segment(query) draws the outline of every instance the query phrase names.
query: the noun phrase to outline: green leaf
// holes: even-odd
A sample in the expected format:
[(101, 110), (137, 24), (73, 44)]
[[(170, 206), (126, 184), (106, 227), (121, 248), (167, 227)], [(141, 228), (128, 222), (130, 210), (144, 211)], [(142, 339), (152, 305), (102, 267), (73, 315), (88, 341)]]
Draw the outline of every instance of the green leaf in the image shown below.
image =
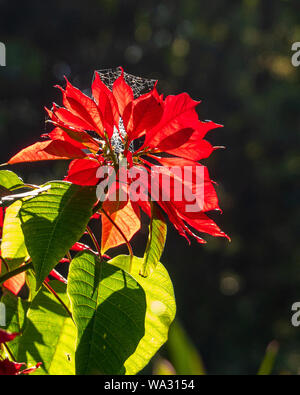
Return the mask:
[(279, 349), (279, 345), (277, 341), (273, 340), (274, 341), (270, 342), (266, 350), (265, 355), (261, 363), (258, 373), (258, 375), (270, 375), (272, 372), (276, 359)]
[[(75, 372), (75, 354), (76, 328), (72, 320), (64, 308), (57, 300), (54, 295), (44, 288), (42, 288), (35, 297), (28, 311), (27, 316), (25, 330), (19, 341), (18, 357), (18, 361), (25, 362), (29, 365), (34, 365), (38, 362), (42, 362), (42, 366), (33, 374), (43, 375), (47, 374), (52, 375), (73, 375)], [(66, 293), (66, 285), (56, 281), (51, 281), (51, 286), (62, 300), (69, 307), (70, 303)]]
[(144, 277), (148, 276), (152, 273), (156, 266), (159, 262), (164, 249), (167, 233), (167, 225), (162, 214), (159, 209), (156, 205), (152, 203), (152, 213), (149, 228), (149, 236), (147, 245), (142, 264), (140, 271), (140, 275)]
[(18, 188), (22, 187), (24, 184), (23, 180), (19, 177), (13, 172), (8, 170), (0, 170), (0, 186), (4, 187), (5, 189), (10, 191)]
[(204, 365), (200, 354), (184, 330), (180, 323), (176, 320), (171, 326), (169, 335), (169, 339), (167, 343), (167, 347), (171, 362), (175, 369), (177, 374), (182, 375), (205, 375), (205, 370)]
[[(126, 374), (135, 374), (147, 365), (150, 360), (167, 340), (169, 327), (174, 319), (176, 312), (175, 298), (172, 283), (168, 273), (164, 266), (160, 263), (158, 263), (155, 271), (148, 277), (144, 278), (139, 275), (139, 270), (142, 264), (143, 258), (134, 257), (132, 261), (131, 275), (141, 286), (145, 290), (147, 306), (145, 325), (145, 335), (141, 340), (134, 354), (128, 358), (124, 365), (126, 369)], [(109, 261), (109, 263), (118, 267), (127, 272), (130, 267), (130, 256), (120, 255)]]
[(76, 358), (76, 374), (121, 374), (125, 373), (124, 363), (134, 352), (145, 332), (145, 323), (146, 301), (144, 291), (132, 277), (123, 271), (99, 259), (95, 254), (87, 251), (78, 254), (71, 262), (68, 280), (68, 293), (71, 300), (73, 317), (78, 328)]
[(36, 286), (36, 278), (33, 270), (27, 270), (25, 273), (25, 278), (26, 284), (28, 288), (28, 296), (27, 300), (31, 302), (39, 291)]
[(95, 187), (83, 187), (71, 184), (67, 182), (51, 182), (44, 185), (51, 185), (51, 189), (35, 197), (25, 200), (19, 213), (25, 238), (25, 243), (32, 260), (36, 275), (37, 284), (37, 288), (41, 286), (42, 282), (56, 265), (65, 255), (75, 242), (77, 242), (84, 232), (92, 213), (92, 209), (96, 199)]
[[(14, 296), (12, 293), (8, 292), (2, 296), (1, 301), (5, 306), (6, 316), (6, 323), (5, 330), (11, 333), (21, 333), (24, 329), (25, 323), (26, 313), (30, 305), (30, 303), (25, 300), (23, 300), (19, 297)], [(9, 347), (15, 357), (16, 355), (17, 357), (18, 347), (20, 337), (18, 337), (13, 340), (9, 342)]]
[(6, 209), (3, 227), (3, 232), (1, 248), (2, 256), (8, 264), (11, 270), (15, 269), (17, 267), (24, 262), (25, 258), (28, 257), (28, 253), (25, 244), (23, 232), (21, 227), (21, 223), (18, 214), (20, 209), (22, 205), (22, 201), (17, 201)]

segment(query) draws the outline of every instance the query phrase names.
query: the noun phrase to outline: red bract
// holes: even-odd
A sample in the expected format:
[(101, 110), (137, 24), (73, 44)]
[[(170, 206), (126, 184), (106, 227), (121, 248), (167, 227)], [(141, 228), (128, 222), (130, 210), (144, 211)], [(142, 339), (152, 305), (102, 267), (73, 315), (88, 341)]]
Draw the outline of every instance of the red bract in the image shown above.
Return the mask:
[(0, 209), (0, 238), (2, 238), (2, 231), (4, 219), (4, 210), (1, 206)]
[(8, 342), (14, 340), (15, 337), (19, 335), (19, 333), (11, 333), (7, 332), (2, 329), (0, 329), (0, 344)]
[(23, 363), (19, 363), (11, 361), (7, 359), (3, 359), (5, 360), (0, 361), (0, 375), (16, 375), (29, 374), (36, 370), (38, 367), (42, 365), (42, 363), (37, 363), (35, 366), (21, 370), (27, 364)]
[[(11, 361), (7, 358), (3, 360), (0, 360), (0, 375), (13, 375), (28, 374), (36, 370), (43, 363), (39, 362), (34, 366), (33, 367), (21, 370), (27, 364), (23, 363), (19, 363)], [(0, 329), (0, 344), (6, 343), (13, 340), (19, 335), (21, 334), (17, 333), (10, 333)]]
[[(112, 166), (118, 175), (114, 187), (116, 191), (128, 194), (128, 188), (134, 181), (130, 171), (141, 166), (149, 176), (143, 187), (143, 198), (133, 201), (129, 195), (125, 202), (107, 199), (103, 204), (102, 221), (102, 251), (124, 243), (124, 238), (129, 240), (140, 228), (140, 209), (151, 216), (150, 200), (156, 200), (180, 234), (188, 239), (193, 235), (201, 244), (205, 241), (193, 231), (203, 232), (216, 236), (228, 237), (205, 213), (215, 210), (219, 210), (218, 199), (207, 169), (199, 161), (209, 156), (215, 148), (204, 138), (209, 130), (222, 126), (210, 121), (205, 122), (199, 121), (195, 107), (200, 103), (193, 100), (185, 93), (164, 98), (157, 93), (156, 83), (148, 93), (136, 95), (129, 83), (130, 77), (121, 69), (116, 79), (108, 86), (102, 81), (100, 75), (96, 72), (92, 87), (92, 99), (67, 82), (66, 88), (62, 90), (64, 107), (53, 105), (52, 109), (47, 111), (51, 121), (55, 127), (47, 136), (49, 140), (35, 144), (23, 150), (9, 160), (10, 164), (29, 161), (72, 159), (66, 180), (79, 185), (95, 185), (99, 183), (98, 170), (104, 166)], [(200, 203), (200, 195), (197, 191), (196, 175), (200, 169), (203, 175), (202, 199), (203, 203), (197, 212), (190, 212), (187, 208), (188, 199), (184, 196), (181, 200), (175, 199), (175, 186), (180, 180), (171, 168), (175, 166), (184, 171), (188, 168), (189, 178), (180, 182), (195, 198), (196, 203)], [(163, 199), (161, 195), (165, 190), (159, 177), (156, 182), (159, 193), (155, 197), (150, 189), (150, 183), (154, 167), (164, 168), (172, 182), (169, 200)], [(129, 173), (125, 185), (120, 182), (120, 171)], [(126, 158), (126, 168), (121, 169), (120, 164)]]

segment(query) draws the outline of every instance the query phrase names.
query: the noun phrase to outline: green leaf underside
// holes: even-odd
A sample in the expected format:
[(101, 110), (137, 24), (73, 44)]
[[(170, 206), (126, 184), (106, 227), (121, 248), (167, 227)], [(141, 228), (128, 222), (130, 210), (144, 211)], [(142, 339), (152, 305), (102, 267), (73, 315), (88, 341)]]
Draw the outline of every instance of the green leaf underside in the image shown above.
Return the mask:
[(11, 191), (15, 189), (23, 186), (24, 184), (23, 180), (13, 172), (8, 170), (0, 170), (0, 186), (5, 188), (7, 190)]
[[(30, 305), (30, 303), (18, 297), (7, 291), (1, 298), (1, 303), (5, 304), (6, 318), (6, 325), (4, 329), (8, 332), (13, 333), (21, 333), (24, 329), (25, 319), (26, 313)], [(18, 345), (20, 337), (18, 337), (13, 340), (9, 342), (9, 347), (14, 356), (17, 356), (18, 350)]]
[(147, 245), (140, 273), (144, 277), (149, 276), (153, 271), (160, 260), (162, 254), (164, 249), (167, 233), (167, 225), (162, 214), (160, 212), (156, 205), (152, 203), (152, 214), (149, 229), (149, 236)]
[(18, 214), (20, 209), (22, 205), (22, 201), (17, 201), (6, 209), (5, 217), (3, 227), (3, 233), (1, 246), (1, 250), (2, 256), (7, 262), (9, 264), (10, 270), (14, 269), (24, 262), (25, 259), (28, 255), (28, 253), (25, 245), (23, 232), (21, 227), (21, 223)]
[[(29, 365), (34, 365), (38, 362), (42, 362), (42, 366), (31, 374), (44, 375), (75, 375), (75, 354), (76, 328), (72, 320), (64, 308), (50, 292), (43, 287), (35, 297), (27, 314), (26, 325), (24, 333), (20, 339), (18, 354), (18, 361), (25, 362)], [(70, 303), (66, 293), (66, 285), (56, 281), (51, 281), (51, 286), (62, 300), (69, 307)]]
[[(143, 259), (134, 257), (132, 263), (131, 275), (141, 286), (145, 290), (147, 306), (145, 325), (145, 335), (141, 340), (134, 354), (128, 358), (124, 365), (128, 375), (135, 374), (145, 367), (150, 360), (167, 340), (169, 327), (175, 317), (176, 311), (176, 305), (172, 282), (166, 269), (161, 263), (157, 264), (156, 268), (150, 276), (146, 278), (140, 277), (139, 272)], [(130, 266), (130, 257), (125, 255), (120, 255), (109, 261), (109, 264), (115, 265), (125, 271), (128, 271)]]
[(19, 213), (25, 238), (25, 243), (32, 260), (36, 275), (37, 287), (40, 287), (43, 281), (60, 260), (62, 259), (71, 247), (82, 235), (92, 214), (92, 208), (96, 200), (95, 187), (82, 187), (66, 182), (52, 182), (44, 185), (51, 185), (51, 189), (35, 197), (25, 200)]
[(68, 278), (68, 293), (71, 300), (73, 317), (77, 326), (76, 374), (124, 374), (126, 370), (124, 365), (129, 357), (134, 353), (139, 342), (145, 333), (146, 298), (143, 289), (129, 274), (99, 259), (95, 254), (86, 251), (80, 253), (72, 260)]

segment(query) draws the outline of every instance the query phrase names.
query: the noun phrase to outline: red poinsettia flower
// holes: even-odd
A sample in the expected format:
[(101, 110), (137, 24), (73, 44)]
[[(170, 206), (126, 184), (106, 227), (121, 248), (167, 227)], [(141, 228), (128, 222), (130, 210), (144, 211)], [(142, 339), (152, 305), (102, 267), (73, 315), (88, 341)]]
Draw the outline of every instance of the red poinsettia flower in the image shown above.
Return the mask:
[[(195, 108), (200, 102), (192, 100), (187, 93), (164, 97), (158, 94), (155, 83), (143, 95), (136, 87), (142, 81), (126, 73), (120, 67), (106, 84), (107, 75), (96, 72), (92, 87), (92, 99), (67, 82), (65, 89), (60, 88), (63, 96), (63, 108), (54, 104), (51, 110), (47, 110), (50, 120), (55, 127), (48, 135), (42, 135), (48, 139), (26, 148), (10, 159), (9, 164), (31, 161), (67, 159), (72, 159), (66, 180), (79, 185), (96, 185), (104, 178), (99, 177), (99, 169), (110, 166), (118, 173), (113, 187), (117, 192), (117, 198), (113, 200), (107, 197), (102, 206), (102, 250), (106, 251), (110, 248), (124, 243), (124, 235), (129, 240), (140, 229), (140, 209), (151, 215), (151, 200), (155, 200), (179, 232), (183, 237), (194, 236), (198, 242), (203, 243), (203, 239), (193, 232), (207, 233), (216, 236), (227, 237), (206, 213), (215, 210), (220, 210), (216, 193), (207, 168), (198, 162), (209, 156), (215, 148), (204, 138), (208, 131), (221, 126), (211, 121), (203, 122), (198, 119), (198, 115)], [(132, 170), (143, 168), (149, 178), (140, 183), (139, 198), (133, 200), (127, 190), (135, 181)], [(179, 183), (190, 193), (199, 209), (195, 210), (186, 209), (191, 200), (185, 196), (180, 199), (175, 197)], [(159, 176), (154, 183), (152, 175), (162, 169), (172, 182), (169, 188), (169, 199), (164, 199), (165, 186)], [(197, 174), (202, 174), (200, 191), (199, 193)], [(127, 199), (119, 199), (122, 190), (127, 195)], [(125, 186), (120, 180), (126, 172)], [(183, 179), (178, 176), (178, 171), (187, 176)], [(151, 181), (155, 188), (155, 194), (150, 187)]]

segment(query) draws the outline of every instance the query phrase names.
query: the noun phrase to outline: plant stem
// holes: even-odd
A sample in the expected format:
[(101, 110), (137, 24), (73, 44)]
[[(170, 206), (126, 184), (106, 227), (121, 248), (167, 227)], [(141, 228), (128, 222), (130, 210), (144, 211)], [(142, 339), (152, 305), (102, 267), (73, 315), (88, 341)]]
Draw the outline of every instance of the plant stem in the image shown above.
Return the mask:
[(7, 352), (13, 361), (16, 362), (16, 360), (8, 345), (5, 343), (4, 342), (4, 346)]
[(10, 270), (9, 266), (6, 261), (1, 255), (0, 258), (0, 259), (4, 264), (6, 268), (6, 271), (9, 272)]
[(33, 268), (33, 266), (31, 262), (30, 262), (14, 270), (7, 273), (0, 277), (0, 285), (1, 285), (6, 281), (13, 277), (26, 271)]
[(64, 308), (68, 314), (71, 318), (75, 325), (71, 311), (69, 309), (59, 296), (51, 286), (45, 281), (44, 280), (43, 284), (48, 291), (54, 295), (54, 296)]
[(86, 227), (88, 233), (92, 240), (99, 255), (99, 258), (102, 259), (101, 249), (97, 240), (95, 236), (89, 226)]
[(103, 203), (100, 199), (97, 204), (94, 206), (93, 210), (93, 214), (96, 214), (98, 210), (100, 210), (102, 206)]

